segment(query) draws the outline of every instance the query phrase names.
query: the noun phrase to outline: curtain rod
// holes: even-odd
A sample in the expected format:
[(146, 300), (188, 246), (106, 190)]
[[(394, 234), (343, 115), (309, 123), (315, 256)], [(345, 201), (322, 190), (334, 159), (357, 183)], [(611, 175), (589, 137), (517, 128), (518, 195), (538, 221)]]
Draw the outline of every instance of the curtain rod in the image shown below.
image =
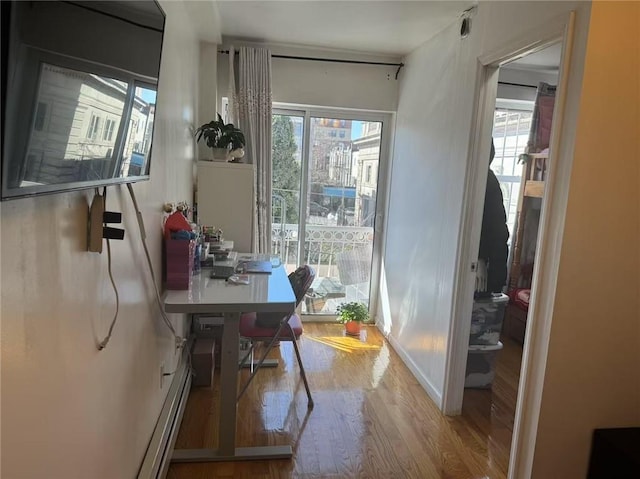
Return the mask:
[(536, 89), (539, 88), (536, 86), (524, 84), (514, 83), (509, 82), (505, 82), (499, 81), (498, 84), (501, 85), (511, 86)]
[[(397, 63), (375, 62), (368, 61), (350, 60), (324, 58), (297, 56), (281, 55), (273, 54), (271, 56), (274, 58), (278, 58), (300, 60), (312, 61), (331, 62), (339, 63), (362, 64), (371, 65), (394, 66), (398, 67), (395, 76), (396, 81), (397, 79), (401, 68), (406, 65), (403, 63)], [(217, 53), (229, 54), (229, 50), (221, 50)]]

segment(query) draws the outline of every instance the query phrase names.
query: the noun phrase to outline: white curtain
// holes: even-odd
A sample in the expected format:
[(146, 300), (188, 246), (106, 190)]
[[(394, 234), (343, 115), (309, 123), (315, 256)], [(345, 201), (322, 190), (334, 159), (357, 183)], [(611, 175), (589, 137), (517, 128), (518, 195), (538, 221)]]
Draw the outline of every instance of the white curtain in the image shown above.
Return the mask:
[(229, 54), (230, 60), (229, 68), (230, 76), (229, 108), (230, 120), (243, 131), (246, 141), (245, 152), (245, 161), (254, 164), (254, 190), (256, 205), (254, 211), (252, 248), (254, 253), (271, 254), (271, 220), (272, 140), (271, 134), (272, 119), (271, 52), (267, 49), (240, 47), (239, 54), (237, 88), (235, 77), (234, 65), (235, 49), (231, 45)]

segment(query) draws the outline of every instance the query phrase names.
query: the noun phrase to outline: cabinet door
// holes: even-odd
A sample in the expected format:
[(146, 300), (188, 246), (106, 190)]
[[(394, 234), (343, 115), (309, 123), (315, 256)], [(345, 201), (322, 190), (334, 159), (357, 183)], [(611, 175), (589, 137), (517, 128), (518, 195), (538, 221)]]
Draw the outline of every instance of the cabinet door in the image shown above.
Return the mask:
[(253, 188), (253, 165), (247, 164), (221, 163), (216, 162), (200, 161), (198, 165), (197, 186), (197, 197), (198, 221), (201, 225), (214, 226), (223, 230), (224, 239), (234, 241), (234, 250), (242, 252), (251, 252), (253, 212), (254, 199)]

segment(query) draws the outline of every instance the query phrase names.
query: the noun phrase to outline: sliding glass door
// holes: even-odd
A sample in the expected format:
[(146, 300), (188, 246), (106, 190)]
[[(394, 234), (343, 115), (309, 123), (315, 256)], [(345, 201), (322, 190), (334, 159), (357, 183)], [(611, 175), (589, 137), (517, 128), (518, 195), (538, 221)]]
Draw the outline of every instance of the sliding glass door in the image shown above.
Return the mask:
[(316, 279), (303, 305), (303, 313), (310, 315), (334, 315), (336, 306), (345, 301), (358, 301), (370, 305), (375, 304), (375, 291), (371, 290), (372, 278), (377, 277), (380, 264), (376, 238), (380, 233), (384, 211), (379, 200), (384, 177), (386, 155), (380, 155), (386, 143), (383, 126), (386, 119), (383, 115), (344, 114), (346, 112), (305, 110), (297, 111), (275, 109), (273, 119), (273, 251), (280, 255), (290, 271), (300, 264), (309, 264), (316, 269)]

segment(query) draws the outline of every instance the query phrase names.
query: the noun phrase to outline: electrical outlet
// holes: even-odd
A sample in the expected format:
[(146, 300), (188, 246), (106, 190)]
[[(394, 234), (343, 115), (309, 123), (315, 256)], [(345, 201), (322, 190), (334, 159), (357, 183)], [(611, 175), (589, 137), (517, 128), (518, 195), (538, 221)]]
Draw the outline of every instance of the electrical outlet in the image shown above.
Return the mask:
[(162, 389), (164, 384), (165, 363), (163, 362), (161, 362), (160, 367), (160, 389)]

